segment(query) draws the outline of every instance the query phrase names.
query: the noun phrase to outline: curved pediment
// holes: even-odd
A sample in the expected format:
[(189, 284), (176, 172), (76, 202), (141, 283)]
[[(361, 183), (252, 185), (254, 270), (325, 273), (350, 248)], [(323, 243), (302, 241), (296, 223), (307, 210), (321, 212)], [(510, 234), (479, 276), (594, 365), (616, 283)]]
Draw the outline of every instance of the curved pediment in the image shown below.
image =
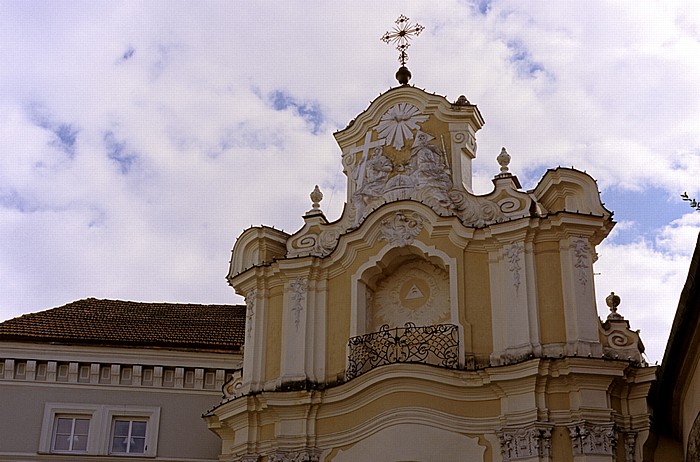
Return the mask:
[(575, 213), (588, 214), (610, 218), (613, 214), (602, 205), (596, 182), (590, 175), (572, 168), (559, 167), (555, 169), (549, 169), (532, 192), (544, 209), (550, 213), (566, 211)]
[(471, 191), (471, 161), (476, 155), (475, 134), (484, 123), (477, 108), (462, 98), (452, 104), (446, 98), (407, 86), (392, 89), (381, 95), (345, 129), (334, 134), (342, 152), (342, 161), (348, 181), (348, 206), (343, 219), (349, 227), (357, 227), (372, 210), (382, 203), (410, 199), (436, 207), (459, 210), (463, 205), (465, 192)]
[(270, 263), (274, 260), (280, 258), (284, 258), (286, 250), (286, 243), (289, 235), (283, 231), (264, 226), (259, 227), (252, 227), (244, 231), (239, 237), (233, 247), (228, 277), (229, 280), (236, 275), (252, 267)]

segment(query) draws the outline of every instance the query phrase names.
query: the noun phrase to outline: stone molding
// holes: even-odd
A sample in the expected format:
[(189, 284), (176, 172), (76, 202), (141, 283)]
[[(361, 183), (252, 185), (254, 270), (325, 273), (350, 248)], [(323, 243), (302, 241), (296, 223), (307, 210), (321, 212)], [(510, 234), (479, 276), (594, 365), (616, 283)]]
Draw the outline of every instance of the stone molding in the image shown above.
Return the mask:
[(219, 391), (224, 384), (227, 376), (234, 373), (235, 369), (211, 369), (187, 367), (129, 364), (90, 363), (71, 361), (51, 361), (15, 359), (0, 359), (0, 381), (10, 381), (18, 383), (69, 384), (80, 386), (109, 386), (178, 389), (186, 389), (194, 391)]

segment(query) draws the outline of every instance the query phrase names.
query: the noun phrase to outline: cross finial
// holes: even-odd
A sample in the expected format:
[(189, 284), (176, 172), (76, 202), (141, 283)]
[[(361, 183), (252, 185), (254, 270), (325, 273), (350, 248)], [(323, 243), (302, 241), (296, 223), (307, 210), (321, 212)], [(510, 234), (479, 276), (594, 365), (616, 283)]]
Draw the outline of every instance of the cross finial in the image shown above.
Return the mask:
[(388, 44), (391, 43), (396, 44), (396, 48), (399, 52), (399, 57), (398, 59), (401, 64), (396, 76), (400, 83), (406, 85), (410, 79), (411, 75), (405, 65), (408, 60), (408, 56), (407, 51), (410, 45), (409, 40), (415, 36), (417, 36), (424, 30), (424, 26), (417, 23), (412, 25), (408, 18), (401, 14), (395, 22), (396, 26), (391, 31), (387, 31), (380, 39)]

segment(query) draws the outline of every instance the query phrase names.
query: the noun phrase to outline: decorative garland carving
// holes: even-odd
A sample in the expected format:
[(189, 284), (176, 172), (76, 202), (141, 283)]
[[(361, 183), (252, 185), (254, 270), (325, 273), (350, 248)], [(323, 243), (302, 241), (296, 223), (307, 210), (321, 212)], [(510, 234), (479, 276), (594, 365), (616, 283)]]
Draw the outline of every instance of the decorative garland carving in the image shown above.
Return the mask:
[(386, 240), (391, 246), (404, 247), (413, 243), (414, 239), (423, 230), (423, 219), (420, 215), (416, 213), (409, 215), (404, 211), (400, 211), (395, 214), (393, 218), (387, 218), (381, 221), (381, 235), (380, 240)]
[(551, 427), (537, 427), (518, 429), (506, 429), (499, 433), (499, 437), (501, 444), (501, 451), (504, 462), (508, 462), (525, 458), (540, 457), (545, 457), (549, 458), (551, 455), (551, 437), (552, 431)]
[(255, 305), (257, 293), (257, 289), (252, 289), (245, 298), (247, 308), (246, 309), (246, 332), (248, 337), (251, 334), (253, 325), (253, 320), (255, 313)]
[(576, 268), (579, 282), (584, 286), (586, 286), (588, 279), (588, 270), (590, 267), (589, 258), (590, 260), (590, 247), (587, 241), (581, 238), (580, 238), (573, 241), (574, 247), (574, 259), (575, 257), (574, 267)]
[(301, 314), (304, 308), (303, 304), (305, 299), (308, 285), (307, 281), (300, 277), (290, 283), (289, 287), (291, 292), (290, 299), (291, 310), (293, 314), (295, 326), (298, 328), (300, 322)]
[(625, 434), (625, 462), (635, 462), (637, 432), (629, 432)]
[(513, 279), (513, 284), (517, 291), (519, 288), (521, 281), (520, 270), (521, 272), (520, 262), (521, 258), (520, 256), (523, 250), (522, 245), (518, 243), (514, 243), (506, 250), (505, 254), (508, 261), (508, 268), (512, 275)]
[(617, 442), (617, 436), (613, 424), (597, 425), (590, 424), (586, 422), (582, 422), (568, 427), (572, 443), (573, 455), (613, 455)]

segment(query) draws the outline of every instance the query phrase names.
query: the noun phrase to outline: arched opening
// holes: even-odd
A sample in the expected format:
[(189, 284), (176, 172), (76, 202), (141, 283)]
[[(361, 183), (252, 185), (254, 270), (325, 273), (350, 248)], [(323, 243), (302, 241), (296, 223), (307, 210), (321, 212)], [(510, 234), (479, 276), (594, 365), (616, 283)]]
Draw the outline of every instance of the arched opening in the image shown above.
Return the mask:
[[(464, 363), (464, 331), (459, 319), (458, 309), (456, 260), (436, 248), (427, 246), (419, 241), (414, 241), (411, 245), (400, 247), (387, 246), (373, 258), (369, 259), (352, 277), (351, 337), (348, 354), (348, 378), (352, 378), (373, 367), (367, 365), (367, 361), (375, 361), (377, 365), (395, 362), (421, 362), (447, 367), (462, 367)], [(419, 351), (421, 355), (415, 356), (413, 351)]]

